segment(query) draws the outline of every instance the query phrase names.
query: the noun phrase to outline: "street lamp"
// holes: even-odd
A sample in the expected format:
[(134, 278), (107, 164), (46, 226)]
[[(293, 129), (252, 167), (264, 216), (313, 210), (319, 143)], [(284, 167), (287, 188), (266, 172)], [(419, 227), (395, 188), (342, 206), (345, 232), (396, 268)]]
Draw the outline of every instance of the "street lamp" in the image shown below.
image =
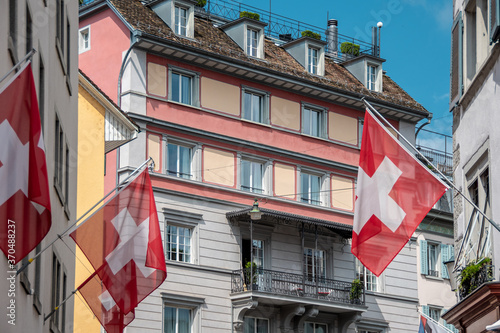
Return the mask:
[(252, 209), (249, 213), (251, 220), (260, 220), (262, 216), (262, 213), (259, 208), (258, 203), (258, 199), (255, 199)]
[(450, 279), (451, 290), (454, 291), (457, 289), (457, 280), (453, 271), (454, 270), (455, 262), (454, 258), (452, 258), (448, 261), (444, 262), (444, 266), (445, 265), (448, 272), (448, 275)]

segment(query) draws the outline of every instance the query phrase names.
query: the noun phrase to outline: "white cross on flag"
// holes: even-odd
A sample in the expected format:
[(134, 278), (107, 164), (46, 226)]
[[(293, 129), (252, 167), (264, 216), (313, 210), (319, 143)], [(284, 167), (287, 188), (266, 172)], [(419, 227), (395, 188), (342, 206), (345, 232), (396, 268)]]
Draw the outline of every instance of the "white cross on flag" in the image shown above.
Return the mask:
[[(95, 270), (94, 278), (86, 280), (78, 289), (90, 305), (97, 299), (101, 301), (103, 308), (96, 313), (96, 307), (91, 306), (99, 321), (104, 318), (101, 314), (113, 314), (113, 331), (118, 327), (125, 327), (131, 320), (131, 314), (135, 307), (164, 281), (166, 277), (166, 266), (155, 202), (148, 171), (144, 170), (138, 177), (70, 234), (86, 256)], [(99, 280), (100, 289), (97, 295), (94, 287), (90, 287), (87, 283)], [(128, 322), (121, 326), (116, 326), (116, 318), (122, 318)], [(106, 321), (100, 321), (106, 329)]]
[(10, 262), (17, 263), (39, 244), (48, 232), (51, 225), (51, 215), (50, 200), (45, 155), (37, 97), (30, 63), (27, 63), (0, 91), (0, 240), (0, 247)]
[(352, 246), (351, 251), (360, 260), (363, 265), (376, 275), (379, 276), (409, 240), (420, 223), (433, 206), (446, 191), (448, 187), (406, 150), (370, 112), (366, 110), (364, 123), (357, 183), (357, 194), (354, 213)]

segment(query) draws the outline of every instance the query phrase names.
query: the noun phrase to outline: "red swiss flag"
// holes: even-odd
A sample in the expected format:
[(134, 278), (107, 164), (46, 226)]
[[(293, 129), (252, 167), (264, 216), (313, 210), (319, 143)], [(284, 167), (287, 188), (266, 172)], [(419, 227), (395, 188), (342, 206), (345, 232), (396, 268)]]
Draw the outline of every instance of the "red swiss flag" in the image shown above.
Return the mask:
[(27, 63), (0, 91), (0, 228), (0, 248), (7, 257), (10, 263), (17, 263), (39, 244), (48, 232), (51, 226), (51, 212), (45, 153), (35, 86), (32, 73), (31, 64)]
[(412, 155), (406, 149), (370, 112), (366, 109), (364, 124), (357, 183), (357, 197), (355, 203), (355, 208), (353, 226), (352, 253), (360, 260), (362, 264), (377, 276), (381, 274), (408, 241), (420, 223), (433, 206), (446, 191), (448, 187)]
[[(85, 284), (95, 279), (88, 280), (78, 288), (87, 300), (96, 299), (105, 289), (107, 302), (117, 307), (114, 312), (119, 311), (123, 319), (130, 318), (130, 314), (139, 303), (159, 286), (166, 279), (166, 266), (154, 196), (148, 171), (144, 170), (139, 176), (70, 234), (86, 256), (96, 271), (94, 275), (105, 288), (97, 294), (92, 294), (96, 289)], [(94, 312), (99, 320), (102, 314)], [(86, 290), (91, 290), (90, 296)]]

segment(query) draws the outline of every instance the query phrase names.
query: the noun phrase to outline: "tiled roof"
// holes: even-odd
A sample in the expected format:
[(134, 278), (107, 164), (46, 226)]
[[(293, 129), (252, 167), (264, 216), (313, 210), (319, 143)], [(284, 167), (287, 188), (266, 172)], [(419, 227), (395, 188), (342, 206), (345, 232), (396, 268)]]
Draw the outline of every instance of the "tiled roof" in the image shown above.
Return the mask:
[(289, 54), (281, 47), (276, 45), (273, 41), (266, 39), (264, 48), (265, 52), (264, 59), (258, 59), (247, 56), (239, 46), (226, 34), (219, 28), (215, 27), (209, 19), (195, 17), (195, 32), (194, 39), (185, 38), (175, 35), (172, 31), (154, 11), (137, 0), (108, 0), (129, 24), (135, 29), (147, 34), (208, 52), (246, 62), (250, 65), (260, 67), (289, 75), (315, 83), (343, 91), (365, 95), (377, 100), (387, 102), (417, 111), (427, 113), (426, 109), (416, 101), (387, 75), (383, 75), (383, 92), (376, 92), (369, 90), (346, 69), (341, 65), (328, 58), (325, 59), (325, 75), (321, 76), (310, 74)]

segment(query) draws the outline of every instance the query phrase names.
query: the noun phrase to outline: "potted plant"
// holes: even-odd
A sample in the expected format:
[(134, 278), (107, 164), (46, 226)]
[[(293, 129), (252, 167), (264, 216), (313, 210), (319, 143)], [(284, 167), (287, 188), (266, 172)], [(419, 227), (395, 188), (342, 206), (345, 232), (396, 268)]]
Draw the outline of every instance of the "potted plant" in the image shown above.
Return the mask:
[(253, 290), (254, 290), (258, 289), (257, 284), (257, 279), (258, 271), (257, 264), (253, 262), (253, 266), (251, 261), (247, 261), (244, 267), (244, 274), (245, 284), (248, 290), (251, 283), (252, 289)]
[(240, 13), (240, 18), (243, 17), (249, 18), (252, 19), (259, 21), (260, 20), (260, 16), (259, 14), (248, 11), (243, 11), (241, 12)]
[(487, 257), (481, 259), (476, 262), (471, 262), (461, 271), (460, 276), (460, 283), (459, 288), (461, 297), (464, 297), (471, 293), (481, 285), (484, 281), (480, 277), (481, 273), (488, 275), (483, 277), (487, 280), (492, 276), (492, 268), (485, 268), (489, 270), (483, 273), (482, 270), (486, 269), (483, 267), (491, 264), (491, 259)]
[(360, 304), (362, 294), (363, 286), (360, 280), (358, 279), (354, 279), (356, 280), (353, 280), (350, 291), (350, 297), (351, 303)]
[(302, 37), (308, 37), (320, 40), (321, 39), (321, 35), (310, 30), (304, 30), (306, 31), (302, 31), (301, 34)]
[(345, 54), (348, 54), (354, 56), (358, 56), (360, 51), (360, 45), (349, 42), (343, 42), (341, 45), (341, 52)]

